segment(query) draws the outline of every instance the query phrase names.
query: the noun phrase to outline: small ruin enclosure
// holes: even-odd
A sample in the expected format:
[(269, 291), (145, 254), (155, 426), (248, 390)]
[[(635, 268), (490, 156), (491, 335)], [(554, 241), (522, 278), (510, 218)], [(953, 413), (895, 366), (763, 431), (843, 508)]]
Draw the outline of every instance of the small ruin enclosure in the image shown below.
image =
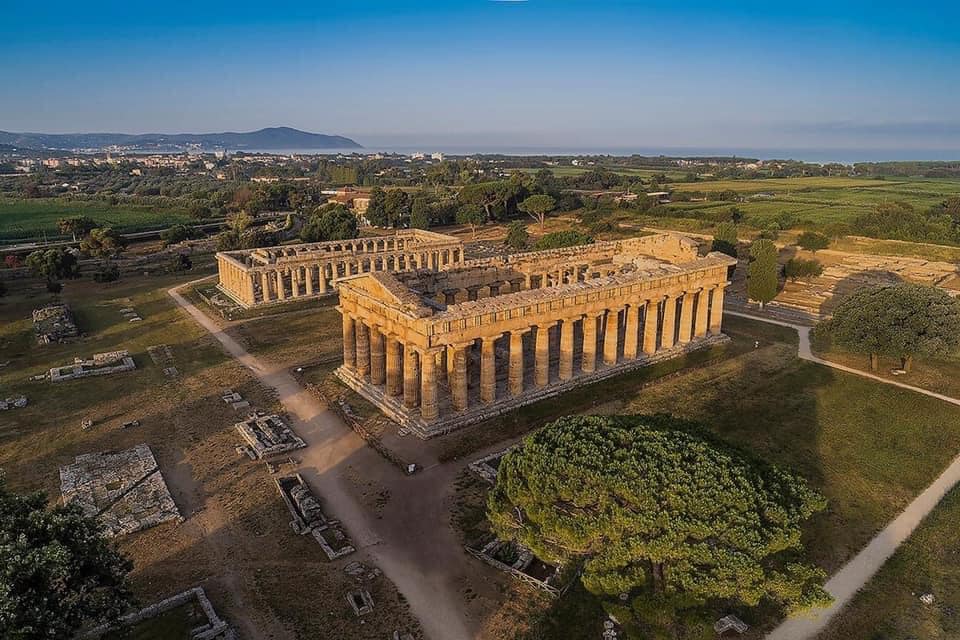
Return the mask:
[(115, 623), (109, 623), (98, 626), (78, 636), (83, 640), (95, 640), (121, 628), (133, 627), (171, 611), (187, 607), (198, 624), (190, 630), (189, 638), (193, 640), (235, 640), (236, 635), (227, 623), (219, 617), (202, 587), (194, 587), (135, 612), (124, 615)]
[(78, 337), (80, 333), (71, 310), (66, 304), (55, 303), (33, 310), (32, 317), (38, 344), (62, 343)]
[(424, 230), (410, 229), (398, 231), (393, 235), (232, 251), (217, 253), (220, 291), (244, 308), (331, 295), (335, 292), (334, 283), (338, 278), (368, 272), (438, 268), (464, 262), (463, 243), (456, 238)]
[(84, 360), (76, 357), (74, 364), (51, 368), (49, 372), (51, 382), (57, 382), (95, 376), (108, 375), (136, 370), (136, 363), (126, 350), (117, 351), (94, 354), (91, 359)]
[(306, 443), (289, 428), (279, 415), (268, 415), (255, 410), (245, 421), (236, 423), (235, 427), (243, 437), (248, 451), (252, 458), (261, 458), (305, 447)]
[(324, 514), (319, 500), (306, 483), (300, 474), (275, 479), (278, 489), (292, 517), (291, 526), (295, 532), (301, 535), (311, 534), (320, 545), (327, 557), (331, 560), (353, 553), (355, 548), (340, 526), (339, 521), (330, 519)]
[(737, 260), (716, 251), (700, 257), (696, 242), (675, 234), (661, 234), (582, 246), (480, 259), (410, 271), (374, 271), (342, 277), (337, 284), (343, 328), (343, 365), (335, 371), (339, 379), (379, 408), (383, 413), (423, 439), (431, 437), (635, 368), (645, 366), (728, 340), (721, 330), (727, 272)]
[(483, 457), (469, 464), (470, 471), (489, 484), (494, 485), (496, 482), (499, 466), (503, 458), (520, 445), (514, 445), (507, 448)]
[(9, 397), (4, 399), (0, 399), (0, 411), (26, 407), (28, 403), (26, 396), (21, 395), (19, 396)]
[(77, 503), (86, 514), (98, 518), (110, 536), (129, 534), (170, 520), (183, 521), (171, 496), (149, 445), (141, 444), (131, 449), (115, 453), (103, 452), (77, 456), (74, 463), (60, 468), (61, 490), (64, 504)]
[(467, 547), (468, 552), (492, 566), (508, 573), (521, 580), (546, 591), (558, 597), (565, 589), (560, 583), (560, 569), (544, 562), (536, 557), (529, 549), (516, 543), (494, 539), (479, 549)]

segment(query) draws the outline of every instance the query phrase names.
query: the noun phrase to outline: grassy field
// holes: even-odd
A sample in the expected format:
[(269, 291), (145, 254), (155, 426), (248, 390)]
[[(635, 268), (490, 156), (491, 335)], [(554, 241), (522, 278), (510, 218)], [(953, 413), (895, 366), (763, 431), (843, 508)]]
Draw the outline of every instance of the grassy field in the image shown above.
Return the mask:
[(658, 169), (649, 169), (633, 168), (618, 166), (601, 166), (562, 166), (521, 168), (517, 170), (529, 173), (535, 173), (544, 168), (549, 169), (556, 177), (577, 176), (593, 170), (602, 168), (622, 176), (634, 176), (647, 179), (653, 176), (665, 175), (670, 179), (682, 179), (686, 174), (686, 172), (666, 169), (662, 170)]
[[(0, 425), (0, 466), (14, 491), (46, 490), (53, 501), (60, 497), (58, 468), (84, 453), (126, 449), (144, 442), (150, 446), (185, 522), (169, 523), (115, 539), (121, 551), (133, 560), (132, 584), (141, 606), (202, 583), (218, 612), (245, 637), (347, 637), (369, 640), (388, 637), (395, 628), (417, 628), (406, 606), (385, 576), (371, 586), (377, 608), (360, 626), (343, 596), (354, 583), (340, 568), (330, 564), (312, 538), (294, 535), (289, 526), (289, 517), (266, 466), (237, 455), (234, 447), (241, 441), (233, 426), (242, 415), (221, 400), (222, 389), (234, 389), (259, 410), (280, 411), (276, 396), (260, 385), (243, 365), (226, 356), (218, 343), (175, 306), (165, 291), (178, 280), (171, 277), (125, 279), (105, 286), (84, 280), (66, 283), (63, 296), (72, 306), (84, 336), (72, 344), (37, 346), (30, 320), (30, 310), (52, 298), (41, 284), (18, 280), (0, 303), (0, 386), (4, 396), (25, 394), (30, 405), (4, 413)], [(79, 357), (114, 349), (129, 349), (138, 367), (131, 373), (59, 383), (29, 380), (30, 376)], [(134, 638), (176, 638), (184, 618), (173, 615), (137, 629)], [(148, 345), (169, 344), (180, 375), (172, 380), (147, 356)], [(130, 325), (120, 314), (119, 308), (134, 307), (144, 320)], [(137, 428), (119, 429), (121, 423), (134, 419), (141, 421)], [(83, 430), (81, 420), (93, 419), (93, 428)]]
[[(960, 526), (960, 490), (954, 489), (921, 525), (872, 580), (819, 636), (817, 640), (898, 640), (902, 638), (921, 638), (925, 640), (948, 640), (960, 637), (960, 565), (957, 561), (956, 531)], [(919, 598), (925, 594), (934, 594), (934, 603), (925, 605)]]
[(849, 222), (859, 216), (871, 211), (879, 204), (890, 202), (905, 202), (920, 210), (925, 210), (950, 197), (960, 195), (960, 180), (918, 179), (896, 179), (882, 180), (842, 177), (811, 177), (757, 180), (731, 180), (673, 184), (672, 188), (678, 192), (701, 191), (707, 193), (727, 191), (736, 192), (743, 201), (676, 203), (668, 206), (675, 211), (694, 210), (699, 215), (706, 210), (722, 207), (736, 206), (743, 212), (745, 223), (761, 227), (783, 213), (790, 213), (801, 224), (825, 224), (833, 222)]
[(0, 198), (0, 241), (37, 237), (45, 233), (53, 236), (60, 235), (55, 222), (60, 218), (78, 216), (89, 216), (102, 226), (111, 226), (123, 232), (133, 232), (152, 229), (190, 220), (186, 212), (174, 209), (162, 209), (154, 206), (123, 204), (113, 207), (107, 201), (95, 200), (71, 200), (59, 198), (18, 199)]

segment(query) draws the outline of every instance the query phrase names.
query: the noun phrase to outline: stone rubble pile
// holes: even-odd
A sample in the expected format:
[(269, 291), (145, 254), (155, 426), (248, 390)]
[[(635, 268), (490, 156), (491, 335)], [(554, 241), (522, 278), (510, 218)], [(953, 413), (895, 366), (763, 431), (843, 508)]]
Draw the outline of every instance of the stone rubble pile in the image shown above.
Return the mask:
[(38, 344), (62, 343), (79, 336), (80, 332), (75, 322), (73, 314), (67, 305), (60, 303), (55, 303), (33, 310), (32, 317)]
[(20, 395), (21, 396), (9, 397), (5, 399), (0, 399), (0, 411), (3, 411), (16, 408), (22, 408), (27, 406), (28, 402), (26, 396)]
[(320, 545), (327, 557), (331, 560), (353, 553), (355, 549), (337, 520), (330, 519), (324, 514), (319, 500), (313, 493), (300, 474), (293, 476), (280, 477), (275, 480), (279, 492), (292, 516), (291, 527), (299, 535), (311, 534)]
[(77, 503), (88, 516), (97, 516), (110, 536), (129, 534), (171, 520), (183, 521), (148, 445), (142, 444), (131, 449), (115, 453), (101, 452), (77, 456), (74, 463), (60, 468), (61, 490), (65, 504)]

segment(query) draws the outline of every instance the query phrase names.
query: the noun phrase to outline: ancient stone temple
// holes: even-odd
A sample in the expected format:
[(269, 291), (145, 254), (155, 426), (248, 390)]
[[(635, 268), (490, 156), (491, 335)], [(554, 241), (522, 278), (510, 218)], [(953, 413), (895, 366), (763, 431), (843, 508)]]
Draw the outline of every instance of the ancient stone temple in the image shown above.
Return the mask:
[(223, 252), (217, 253), (220, 289), (240, 305), (246, 308), (297, 299), (334, 294), (333, 280), (355, 274), (380, 271), (396, 272), (417, 269), (438, 269), (464, 262), (462, 242), (456, 238), (422, 230), (400, 230), (393, 235)]
[(700, 257), (694, 241), (670, 233), (572, 248), (518, 254), (402, 273), (374, 272), (349, 276), (338, 282), (343, 328), (344, 364), (336, 371), (340, 379), (378, 406), (385, 413), (420, 436), (427, 438), (605, 377), (727, 339), (721, 333), (724, 288), (733, 258), (716, 252)]

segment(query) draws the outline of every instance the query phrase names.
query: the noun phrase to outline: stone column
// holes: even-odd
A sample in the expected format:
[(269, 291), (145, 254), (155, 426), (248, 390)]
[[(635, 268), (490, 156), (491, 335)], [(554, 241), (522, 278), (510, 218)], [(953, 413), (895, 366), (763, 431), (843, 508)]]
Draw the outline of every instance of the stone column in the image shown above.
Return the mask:
[(326, 264), (321, 263), (319, 267), (318, 273), (319, 279), (319, 291), (321, 295), (327, 294), (328, 289), (327, 276), (326, 272), (327, 268)]
[(612, 366), (617, 363), (618, 355), (619, 321), (619, 309), (608, 309), (606, 316), (606, 325), (603, 342), (604, 342), (603, 358), (605, 365)]
[(680, 318), (680, 323), (678, 340), (680, 344), (685, 344), (690, 342), (692, 333), (692, 329), (694, 300), (694, 294), (688, 291), (682, 295), (682, 302)]
[(481, 401), (487, 403), (491, 403), (495, 401), (496, 397), (496, 375), (495, 352), (495, 341), (497, 337), (486, 337), (482, 338), (481, 356), (481, 372), (480, 393)]
[(371, 384), (377, 385), (381, 385), (385, 383), (385, 358), (384, 335), (377, 327), (370, 327), (370, 368)]
[(297, 298), (301, 297), (300, 290), (300, 283), (301, 279), (300, 272), (300, 267), (299, 266), (291, 268), (291, 293), (292, 297)]
[(597, 348), (597, 316), (592, 313), (588, 313), (583, 320), (583, 345), (581, 369), (583, 373), (591, 373), (596, 370)]
[(306, 294), (311, 296), (316, 294), (316, 287), (314, 278), (313, 273), (313, 265), (309, 265), (305, 267), (306, 289)]
[(659, 305), (657, 301), (647, 301), (645, 309), (644, 319), (643, 340), (643, 352), (648, 355), (654, 354), (657, 350), (658, 325)]
[(509, 388), (510, 394), (514, 396), (519, 395), (524, 391), (524, 363), (523, 342), (522, 338), (525, 331), (511, 331), (510, 338), (510, 354), (508, 375), (509, 379)]
[(243, 294), (244, 302), (249, 305), (253, 305), (256, 301), (255, 298), (253, 276), (248, 272), (244, 272), (242, 276), (244, 283), (244, 290)]
[(408, 408), (413, 408), (419, 405), (419, 353), (412, 347), (407, 344), (404, 353), (404, 368), (403, 399), (404, 405)]
[(391, 336), (386, 338), (385, 356), (386, 394), (394, 397), (402, 394), (403, 390), (403, 378), (401, 368), (401, 346), (399, 342), (396, 338)]
[(674, 347), (675, 337), (676, 305), (676, 297), (667, 295), (664, 301), (664, 310), (661, 337), (661, 348), (668, 349)]
[(547, 386), (549, 382), (549, 362), (550, 358), (549, 345), (549, 329), (556, 324), (551, 322), (548, 323), (540, 323), (537, 325), (535, 338), (535, 382), (536, 386), (541, 387)]
[(710, 329), (710, 333), (716, 335), (721, 333), (723, 309), (724, 291), (724, 285), (717, 285), (713, 290), (710, 312), (710, 319), (709, 323)]
[(357, 374), (364, 379), (369, 373), (370, 369), (370, 351), (369, 328), (364, 321), (358, 319), (356, 322), (356, 341), (357, 363)]
[(280, 300), (286, 300), (288, 296), (287, 295), (284, 280), (284, 275), (281, 269), (276, 271), (277, 289), (278, 295)]
[(350, 369), (356, 369), (356, 351), (355, 324), (353, 319), (345, 312), (341, 310), (342, 318), (343, 352), (344, 365)]
[(564, 381), (571, 379), (573, 375), (574, 330), (575, 318), (570, 318), (562, 321), (561, 328), (559, 378)]
[(466, 410), (468, 406), (467, 352), (468, 345), (455, 345), (453, 369), (451, 383), (450, 383), (453, 407), (455, 411), (461, 412)]
[(423, 420), (430, 421), (435, 420), (439, 414), (437, 398), (436, 363), (436, 354), (431, 352), (427, 352), (422, 355), (421, 366), (421, 416)]
[(260, 273), (261, 284), (262, 302), (266, 303), (271, 300), (270, 284), (269, 281), (268, 273), (264, 271)]
[(638, 356), (639, 328), (639, 317), (642, 306), (635, 304), (631, 304), (625, 309), (626, 320), (624, 350), (624, 360), (630, 360), (634, 359)]
[(695, 329), (695, 336), (699, 338), (705, 336), (708, 328), (708, 313), (709, 305), (708, 301), (709, 295), (709, 289), (703, 287), (697, 295)]

